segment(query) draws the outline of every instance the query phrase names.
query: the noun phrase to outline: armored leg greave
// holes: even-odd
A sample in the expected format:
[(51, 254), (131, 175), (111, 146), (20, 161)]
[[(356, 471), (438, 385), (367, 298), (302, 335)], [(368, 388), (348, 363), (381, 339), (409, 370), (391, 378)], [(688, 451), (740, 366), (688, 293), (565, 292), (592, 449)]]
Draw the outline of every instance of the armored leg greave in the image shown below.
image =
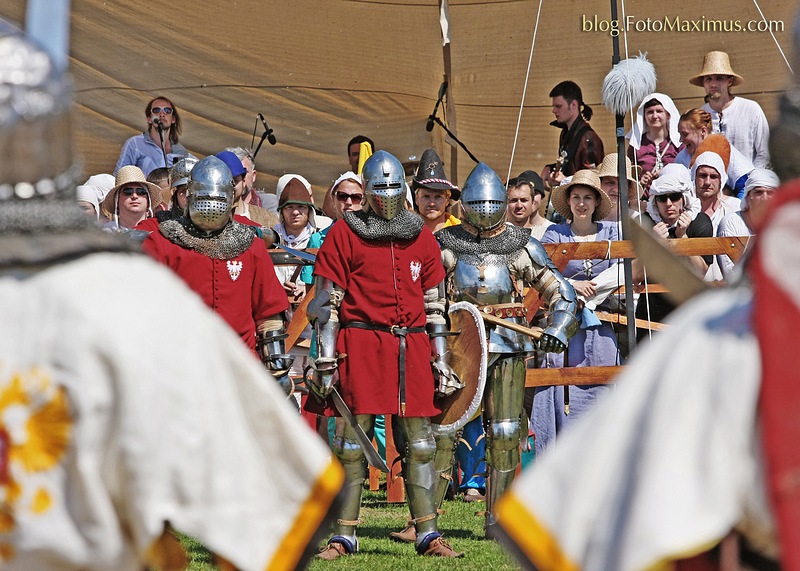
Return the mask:
[(441, 507), (448, 489), (452, 482), (452, 474), (455, 457), (455, 446), (460, 437), (461, 431), (444, 431), (435, 433), (436, 450), (434, 460), (436, 479), (434, 491), (434, 502), (437, 509)]
[(487, 526), (494, 523), (493, 511), (498, 499), (510, 485), (520, 461), (520, 419), (524, 404), (525, 363), (523, 358), (517, 355), (498, 359), (490, 371), (484, 400), (486, 425), (488, 478), (487, 483), (487, 511), (486, 520)]
[(393, 416), (392, 420), (396, 446), (402, 459), (406, 490), (410, 512), (416, 526), (418, 541), (428, 534), (437, 530), (437, 507), (434, 500), (434, 489), (436, 485), (436, 477), (434, 465), (436, 447), (429, 418), (403, 417)]
[[(336, 431), (333, 443), (333, 453), (345, 469), (344, 497), (339, 510), (338, 517), (333, 527), (334, 536), (342, 536), (350, 540), (353, 545), (357, 545), (355, 538), (360, 510), (361, 500), (366, 467), (366, 462), (364, 453), (354, 434), (353, 430), (343, 418), (336, 418)], [(356, 415), (356, 419), (361, 427), (367, 432), (371, 429), (374, 419), (374, 415)]]

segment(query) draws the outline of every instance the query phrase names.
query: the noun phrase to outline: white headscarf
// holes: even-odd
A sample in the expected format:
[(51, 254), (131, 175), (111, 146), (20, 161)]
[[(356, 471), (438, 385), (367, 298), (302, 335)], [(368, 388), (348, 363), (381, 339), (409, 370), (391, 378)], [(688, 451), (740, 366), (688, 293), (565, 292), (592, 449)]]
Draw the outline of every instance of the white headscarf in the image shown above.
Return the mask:
[(700, 166), (708, 166), (715, 169), (719, 173), (721, 181), (720, 188), (721, 188), (727, 184), (728, 179), (723, 160), (717, 153), (707, 151), (702, 153), (696, 158), (691, 170), (691, 174), (692, 184), (695, 180), (697, 171)]
[(91, 203), (94, 207), (96, 219), (99, 219), (99, 207), (98, 194), (95, 188), (87, 184), (76, 186), (76, 199), (79, 201), (83, 201)]
[(339, 176), (333, 183), (331, 187), (331, 193), (335, 192), (336, 188), (343, 182), (347, 180), (354, 182), (359, 185), (363, 188), (363, 183), (361, 175), (357, 174), (352, 171), (347, 171)]
[(745, 184), (743, 197), (741, 200), (741, 209), (745, 211), (748, 207), (748, 196), (751, 190), (758, 187), (771, 188), (778, 188), (780, 185), (780, 180), (774, 172), (768, 169), (756, 168), (751, 171)]
[(664, 166), (661, 170), (659, 176), (652, 181), (650, 189), (650, 196), (647, 207), (647, 212), (653, 220), (657, 223), (662, 221), (656, 202), (656, 196), (680, 192), (683, 196), (683, 210), (690, 212), (693, 220), (700, 211), (700, 201), (693, 194), (694, 188), (689, 170), (685, 166), (675, 163)]
[(89, 179), (81, 186), (86, 186), (92, 188), (96, 194), (98, 203), (102, 202), (108, 193), (116, 184), (115, 177), (110, 174), (97, 174), (89, 177)]
[(652, 93), (644, 98), (638, 109), (635, 123), (632, 129), (627, 135), (630, 140), (630, 145), (635, 149), (640, 149), (642, 136), (647, 131), (644, 118), (645, 104), (654, 99), (658, 101), (668, 114), (668, 138), (678, 149), (681, 145), (678, 129), (678, 125), (680, 117), (680, 113), (672, 100), (669, 96), (659, 93)]

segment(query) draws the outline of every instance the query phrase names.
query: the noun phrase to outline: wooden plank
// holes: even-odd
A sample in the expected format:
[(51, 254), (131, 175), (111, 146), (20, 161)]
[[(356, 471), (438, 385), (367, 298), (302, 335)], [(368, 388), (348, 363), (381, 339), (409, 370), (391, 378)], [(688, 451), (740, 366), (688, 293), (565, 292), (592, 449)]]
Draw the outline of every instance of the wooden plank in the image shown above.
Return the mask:
[(387, 503), (401, 503), (405, 502), (405, 493), (404, 480), (401, 474), (402, 470), (399, 454), (395, 448), (392, 427), (392, 419), (391, 415), (385, 415), (386, 460), (391, 472), (387, 475)]
[(747, 245), (754, 237), (733, 237), (717, 238), (718, 241), (725, 242), (726, 251), (721, 253), (727, 254), (734, 263), (738, 263), (739, 260), (744, 253)]
[(617, 375), (622, 371), (623, 366), (598, 366), (594, 367), (580, 367), (533, 369), (528, 369), (526, 375), (526, 387), (549, 386), (605, 384), (612, 382)]
[[(635, 293), (641, 294), (664, 293), (668, 292), (668, 289), (664, 286), (660, 284), (649, 283), (645, 286), (638, 286), (634, 289)], [(621, 286), (612, 294), (617, 294), (624, 295), (625, 291), (625, 286)]]
[(314, 285), (306, 293), (305, 297), (292, 314), (292, 319), (288, 325), (286, 330), (288, 337), (285, 343), (286, 351), (289, 351), (295, 344), (309, 322), (307, 316), (307, 308), (314, 295)]
[[(559, 243), (542, 244), (546, 251), (557, 267), (562, 270), (570, 259), (636, 258), (637, 256), (632, 242), (628, 240), (609, 242)], [(694, 238), (674, 239), (666, 240), (677, 256), (709, 255), (725, 253), (732, 257), (741, 255), (747, 242), (752, 237), (727, 237), (723, 238)]]
[(374, 492), (379, 490), (380, 486), (380, 477), (381, 471), (373, 466), (369, 465), (369, 489)]
[[(613, 323), (618, 323), (624, 325), (628, 324), (627, 316), (615, 313), (611, 313), (602, 311), (595, 311), (596, 317), (602, 321)], [(668, 327), (661, 323), (649, 321), (641, 319), (635, 319), (636, 327), (642, 329), (646, 329), (660, 331), (665, 329)]]

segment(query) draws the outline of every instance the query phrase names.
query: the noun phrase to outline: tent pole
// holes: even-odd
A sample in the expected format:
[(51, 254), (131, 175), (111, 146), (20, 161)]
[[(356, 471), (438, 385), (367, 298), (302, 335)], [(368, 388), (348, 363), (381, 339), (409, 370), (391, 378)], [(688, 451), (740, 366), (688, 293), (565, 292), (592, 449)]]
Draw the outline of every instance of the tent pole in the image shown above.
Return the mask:
[[(456, 113), (454, 100), (452, 96), (452, 63), (450, 45), (449, 14), (449, 0), (439, 0), (439, 21), (442, 33), (444, 79), (448, 84), (447, 98), (445, 106), (445, 115), (448, 125), (451, 127), (453, 135), (457, 132), (456, 125)], [(450, 179), (454, 184), (458, 186), (458, 150), (456, 144), (451, 140), (444, 139), (451, 146), (450, 159), (447, 171), (450, 173)]]
[[(444, 80), (448, 82), (448, 86), (447, 99), (445, 107), (446, 118), (448, 125), (452, 127), (452, 131), (456, 133), (456, 116), (454, 100), (452, 96), (451, 71), (451, 62), (450, 43), (443, 45)], [(458, 187), (458, 150), (456, 146), (451, 144), (450, 161), (448, 170), (450, 173), (451, 181)]]

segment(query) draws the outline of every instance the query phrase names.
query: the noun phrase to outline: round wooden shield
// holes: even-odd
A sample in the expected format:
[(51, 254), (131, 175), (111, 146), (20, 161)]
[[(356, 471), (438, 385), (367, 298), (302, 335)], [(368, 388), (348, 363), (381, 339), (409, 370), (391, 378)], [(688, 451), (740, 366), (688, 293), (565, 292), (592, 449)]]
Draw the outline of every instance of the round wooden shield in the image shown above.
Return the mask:
[(450, 352), (450, 365), (466, 386), (448, 397), (437, 397), (436, 404), (442, 409), (442, 413), (430, 419), (437, 430), (457, 430), (464, 426), (478, 411), (483, 395), (486, 380), (487, 358), (487, 342), (482, 316), (475, 306), (468, 302), (457, 302), (450, 305), (449, 313), (451, 324), (451, 331), (460, 333), (448, 338), (448, 348)]

